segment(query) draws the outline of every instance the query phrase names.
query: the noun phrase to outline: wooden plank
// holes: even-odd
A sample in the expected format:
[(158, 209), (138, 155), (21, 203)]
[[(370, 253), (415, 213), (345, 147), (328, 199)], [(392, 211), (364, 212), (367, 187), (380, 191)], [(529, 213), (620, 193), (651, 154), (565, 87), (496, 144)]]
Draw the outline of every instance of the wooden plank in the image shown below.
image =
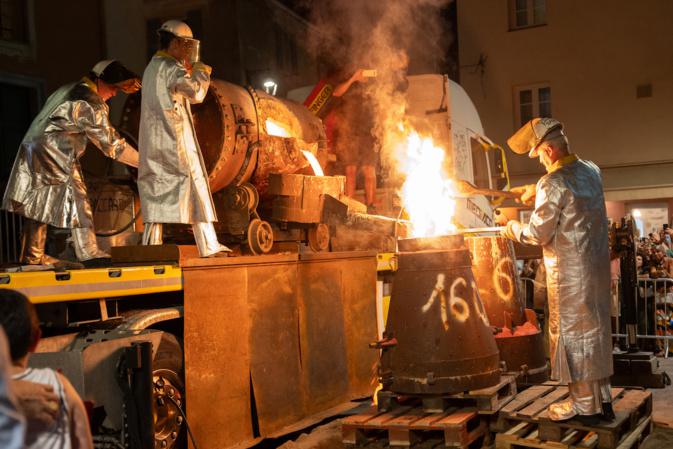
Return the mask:
[(628, 435), (625, 438), (619, 445), (616, 449), (630, 449), (634, 448), (637, 443), (641, 438), (641, 436), (645, 436), (650, 433), (651, 427), (651, 418), (649, 417), (645, 419)]
[(629, 412), (639, 407), (644, 404), (648, 401), (651, 401), (651, 397), (652, 395), (651, 391), (641, 390), (628, 390), (621, 399), (617, 400), (613, 405), (614, 412), (621, 411)]
[(362, 427), (369, 428), (382, 428), (386, 422), (390, 420), (406, 413), (413, 408), (409, 406), (404, 406), (406, 407), (401, 407), (390, 412), (385, 413), (377, 416), (373, 418), (362, 424)]
[(342, 424), (348, 425), (352, 425), (356, 426), (362, 424), (375, 417), (383, 414), (386, 412), (377, 410), (374, 406), (368, 410), (362, 413), (361, 413), (343, 418)]
[(585, 436), (586, 432), (581, 431), (577, 430), (572, 430), (564, 434), (560, 442), (568, 446), (573, 446)]
[(495, 449), (520, 449), (524, 448), (545, 449), (571, 449), (569, 446), (559, 442), (548, 442), (539, 440), (535, 434), (534, 431), (529, 437), (519, 437), (512, 435), (500, 434), (496, 434), (496, 442)]
[(466, 411), (458, 411), (453, 413), (438, 421), (435, 421), (434, 426), (439, 427), (457, 427), (463, 425), (467, 422), (474, 417), (478, 416), (476, 411), (472, 410)]
[(434, 423), (444, 418), (458, 410), (458, 407), (452, 407), (443, 413), (431, 414), (414, 422), (410, 425), (413, 429), (422, 430), (428, 430), (436, 428), (434, 425)]
[(516, 413), (516, 416), (533, 417), (545, 409), (548, 405), (566, 397), (569, 393), (567, 387), (558, 387), (556, 390), (538, 399), (528, 406), (521, 410)]
[(598, 435), (593, 432), (588, 432), (584, 437), (577, 445), (577, 449), (593, 449), (597, 446), (598, 442)]
[(385, 423), (386, 427), (408, 427), (417, 421), (427, 416), (428, 414), (424, 412), (422, 408), (418, 407), (402, 415), (396, 417), (390, 420)]
[(522, 392), (517, 394), (514, 399), (504, 406), (500, 411), (502, 413), (512, 413), (528, 405), (541, 396), (548, 393), (555, 388), (554, 386), (538, 385), (530, 387)]
[(519, 436), (522, 435), (528, 431), (533, 425), (533, 424), (526, 422), (520, 422), (505, 432), (504, 433), (504, 434), (511, 435), (515, 435)]

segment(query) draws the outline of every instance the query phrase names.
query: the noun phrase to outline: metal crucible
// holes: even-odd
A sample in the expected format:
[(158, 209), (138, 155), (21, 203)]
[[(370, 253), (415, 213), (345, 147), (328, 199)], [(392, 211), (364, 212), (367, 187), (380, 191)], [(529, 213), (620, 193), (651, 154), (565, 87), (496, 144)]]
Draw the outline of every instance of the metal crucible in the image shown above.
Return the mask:
[(405, 239), (399, 241), (399, 268), (393, 281), (391, 302), (384, 339), (378, 343), (382, 350), (380, 376), (384, 389), (400, 394), (423, 395), (445, 395), (496, 385), (500, 379), (498, 351), (472, 272), (470, 254), (460, 234), (435, 238)]

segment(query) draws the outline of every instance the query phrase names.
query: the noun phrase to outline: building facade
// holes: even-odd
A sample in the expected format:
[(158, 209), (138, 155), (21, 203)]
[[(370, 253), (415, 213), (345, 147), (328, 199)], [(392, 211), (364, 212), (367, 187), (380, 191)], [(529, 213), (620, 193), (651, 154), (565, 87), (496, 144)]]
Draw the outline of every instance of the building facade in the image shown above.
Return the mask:
[[(673, 25), (673, 2), (666, 0), (651, 0), (644, 2), (597, 0), (589, 2), (580, 0), (457, 0), (461, 83), (473, 100), (481, 116), (487, 135), (504, 146), (506, 139), (528, 119), (535, 116), (553, 116), (564, 123), (573, 152), (600, 165), (603, 173), (606, 198), (614, 215), (651, 204), (668, 208), (669, 198), (673, 197), (673, 142), (669, 136), (673, 115)], [(514, 185), (535, 181), (543, 171), (537, 161), (510, 154), (509, 165)], [(670, 219), (673, 209), (665, 212)]]
[(281, 95), (294, 88), (315, 83), (318, 76), (315, 61), (302, 44), (306, 41), (306, 34), (313, 28), (306, 20), (276, 0), (103, 0), (106, 25), (105, 36), (109, 56), (124, 60), (133, 69), (141, 73), (149, 60), (157, 49), (157, 30), (163, 21), (170, 19), (180, 19), (188, 23), (201, 43), (201, 54), (204, 61), (213, 67), (213, 76), (232, 83), (262, 88), (265, 81), (272, 80), (278, 85), (276, 95)]

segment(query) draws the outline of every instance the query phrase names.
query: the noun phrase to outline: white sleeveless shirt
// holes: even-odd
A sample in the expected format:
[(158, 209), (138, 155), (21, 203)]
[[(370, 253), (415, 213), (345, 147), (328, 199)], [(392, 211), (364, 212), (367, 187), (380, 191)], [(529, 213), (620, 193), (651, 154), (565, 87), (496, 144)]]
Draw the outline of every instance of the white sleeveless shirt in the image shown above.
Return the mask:
[(13, 375), (13, 380), (21, 380), (50, 385), (59, 399), (59, 412), (53, 425), (41, 433), (27, 434), (25, 444), (26, 449), (71, 449), (72, 445), (70, 430), (70, 416), (64, 388), (57, 374), (53, 369), (47, 368), (29, 368), (21, 373)]

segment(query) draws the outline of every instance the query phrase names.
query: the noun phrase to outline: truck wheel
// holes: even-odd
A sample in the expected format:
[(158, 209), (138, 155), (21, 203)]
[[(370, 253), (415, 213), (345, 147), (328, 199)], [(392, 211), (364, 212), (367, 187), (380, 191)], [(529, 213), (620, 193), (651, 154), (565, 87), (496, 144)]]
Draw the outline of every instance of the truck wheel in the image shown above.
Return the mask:
[(267, 253), (272, 249), (273, 243), (273, 230), (268, 222), (256, 218), (250, 221), (247, 232), (248, 247), (254, 255), (258, 255)]
[(179, 342), (173, 334), (163, 333), (162, 338), (154, 358), (153, 363), (154, 403), (155, 408), (154, 419), (155, 442), (154, 449), (177, 449), (183, 447), (185, 423), (179, 408), (184, 409), (184, 397), (185, 393), (183, 377), (183, 352)]
[(329, 249), (330, 235), (328, 224), (320, 223), (312, 226), (308, 231), (308, 242), (309, 246), (313, 251), (318, 252)]

